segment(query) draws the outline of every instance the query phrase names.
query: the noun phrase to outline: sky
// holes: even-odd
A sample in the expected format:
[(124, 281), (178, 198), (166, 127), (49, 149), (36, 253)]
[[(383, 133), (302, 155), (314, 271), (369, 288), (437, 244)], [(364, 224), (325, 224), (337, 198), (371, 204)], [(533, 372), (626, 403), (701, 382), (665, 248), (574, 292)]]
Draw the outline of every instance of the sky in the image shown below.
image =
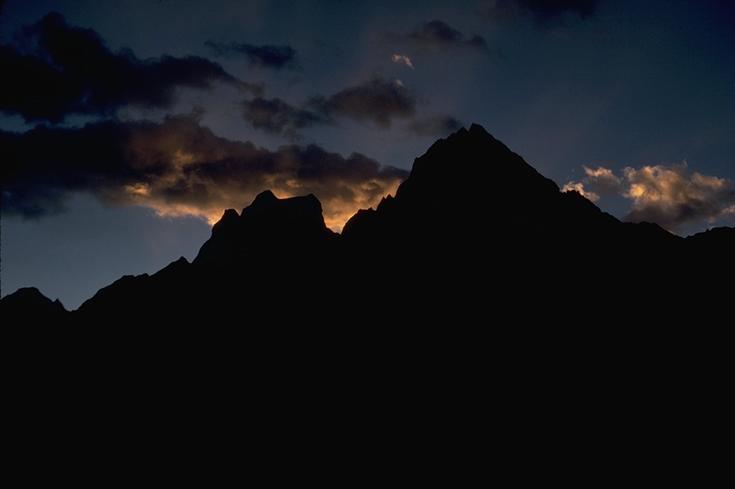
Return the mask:
[[(20, 287), (33, 286), (72, 309), (124, 274), (152, 273), (181, 256), (192, 259), (225, 208), (243, 209), (261, 190), (272, 189), (279, 198), (313, 193), (321, 200), (327, 224), (336, 231), (358, 209), (373, 206), (405, 178), (413, 163), (435, 140), (477, 122), (566, 191), (578, 191), (621, 220), (655, 222), (683, 236), (719, 225), (735, 225), (735, 2), (727, 0), (535, 0), (399, 1), (315, 0), (311, 1), (159, 0), (0, 0), (0, 139), (2, 174), (1, 292), (5, 296)], [(446, 172), (473, 173), (459, 162), (448, 162)], [(487, 192), (515, 182), (487, 181)]]

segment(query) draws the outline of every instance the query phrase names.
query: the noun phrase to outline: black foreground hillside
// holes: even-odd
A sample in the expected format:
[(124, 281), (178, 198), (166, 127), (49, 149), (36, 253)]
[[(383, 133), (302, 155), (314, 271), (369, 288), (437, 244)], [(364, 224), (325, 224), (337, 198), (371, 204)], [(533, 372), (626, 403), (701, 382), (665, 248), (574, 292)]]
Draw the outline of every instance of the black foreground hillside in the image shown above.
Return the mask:
[(23, 289), (2, 299), (3, 315), (43, 320), (100, 324), (106, 321), (125, 319), (139, 322), (159, 317), (170, 327), (194, 320), (220, 320), (218, 324), (262, 328), (278, 325), (348, 324), (368, 322), (378, 325), (401, 320), (417, 328), (424, 321), (446, 320), (444, 324), (482, 324), (501, 321), (505, 324), (527, 318), (585, 323), (611, 317), (624, 321), (635, 310), (653, 319), (684, 314), (718, 314), (732, 292), (734, 228), (720, 228), (683, 239), (653, 224), (624, 224), (575, 192), (564, 192), (476, 124), (437, 142), (414, 163), (410, 177), (375, 209), (358, 211), (346, 224), (340, 236), (325, 227), (320, 201), (312, 195), (279, 200), (267, 189), (240, 213), (227, 209), (191, 264), (183, 257), (152, 275), (126, 276), (97, 292), (77, 310), (69, 313), (37, 292)]

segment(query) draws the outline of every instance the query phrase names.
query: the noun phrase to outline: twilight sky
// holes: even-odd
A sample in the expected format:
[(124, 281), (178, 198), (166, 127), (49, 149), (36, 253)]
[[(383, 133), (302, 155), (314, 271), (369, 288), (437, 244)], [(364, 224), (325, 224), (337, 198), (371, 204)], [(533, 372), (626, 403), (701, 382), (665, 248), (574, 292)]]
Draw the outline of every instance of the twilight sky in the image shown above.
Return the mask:
[[(72, 308), (123, 274), (152, 273), (182, 255), (191, 259), (209, 235), (209, 225), (228, 207), (243, 209), (258, 192), (270, 188), (280, 197), (314, 192), (322, 201), (328, 225), (336, 230), (359, 208), (374, 206), (384, 194), (393, 192), (415, 159), (437, 139), (476, 121), (566, 190), (577, 190), (620, 219), (653, 221), (684, 236), (717, 225), (735, 225), (735, 2), (728, 0), (565, 0), (370, 1), (344, 0), (283, 1), (265, 0), (0, 0), (0, 139), (2, 174), (2, 295), (33, 285)], [(472, 170), (458, 161), (445, 169), (472, 177)], [(487, 192), (515, 182), (488, 181)]]

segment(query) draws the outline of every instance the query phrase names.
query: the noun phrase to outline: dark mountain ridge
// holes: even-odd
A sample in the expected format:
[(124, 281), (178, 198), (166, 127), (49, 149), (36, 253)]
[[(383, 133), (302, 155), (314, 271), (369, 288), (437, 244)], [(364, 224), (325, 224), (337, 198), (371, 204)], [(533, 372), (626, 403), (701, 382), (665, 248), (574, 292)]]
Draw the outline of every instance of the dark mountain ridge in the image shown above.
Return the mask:
[[(153, 275), (126, 276), (104, 288), (72, 313), (56, 308), (54, 314), (73, 320), (97, 322), (105, 318), (164, 317), (180, 320), (237, 314), (241, 321), (269, 319), (301, 323), (317, 320), (337, 321), (359, 314), (357, 320), (409, 314), (471, 315), (490, 301), (503, 308), (518, 298), (555, 309), (564, 303), (591, 313), (590, 299), (602, 295), (619, 304), (631, 297), (684, 297), (693, 304), (722, 292), (715, 284), (713, 274), (731, 273), (735, 229), (721, 228), (683, 239), (651, 223), (623, 223), (575, 192), (562, 193), (554, 182), (546, 178), (477, 124), (436, 142), (425, 154), (415, 160), (410, 177), (400, 185), (395, 196), (388, 196), (374, 209), (358, 211), (346, 224), (340, 236), (326, 227), (318, 199), (312, 195), (281, 200), (266, 190), (240, 213), (230, 208), (212, 228), (212, 234), (191, 263), (181, 258)], [(50, 308), (35, 307), (46, 299), (20, 291), (1, 300), (5, 312), (34, 314)], [(424, 307), (411, 313), (395, 311), (413, 296), (423, 297)]]
[[(379, 448), (399, 436), (474, 447), (478, 429), (523, 445), (540, 440), (546, 452), (569, 454), (557, 440), (584, 447), (581, 460), (599, 461), (600, 450), (588, 450), (592, 437), (616, 460), (621, 446), (637, 460), (650, 461), (652, 450), (668, 461), (684, 447), (703, 445), (692, 433), (715, 432), (725, 418), (729, 357), (733, 265), (731, 257), (735, 229), (716, 229), (684, 240), (654, 225), (622, 223), (576, 193), (564, 193), (476, 125), (438, 142), (416, 161), (412, 175), (374, 210), (358, 211), (339, 236), (326, 228), (315, 196), (278, 199), (266, 190), (241, 212), (227, 210), (191, 264), (183, 257), (152, 275), (126, 276), (99, 291), (73, 313), (54, 307), (53, 317), (39, 315), (39, 303), (50, 305), (38, 292), (19, 292), (1, 300), (7, 348), (23, 412), (37, 421), (59, 405), (63, 414), (51, 422), (93, 416), (95, 430), (112, 425), (138, 433), (135, 443), (164, 426), (171, 441), (190, 436), (191, 419), (206, 423), (209, 430), (228, 434), (244, 421), (249, 436), (280, 444), (285, 440), (335, 440), (341, 448), (346, 435)], [(695, 425), (682, 431), (682, 419)]]

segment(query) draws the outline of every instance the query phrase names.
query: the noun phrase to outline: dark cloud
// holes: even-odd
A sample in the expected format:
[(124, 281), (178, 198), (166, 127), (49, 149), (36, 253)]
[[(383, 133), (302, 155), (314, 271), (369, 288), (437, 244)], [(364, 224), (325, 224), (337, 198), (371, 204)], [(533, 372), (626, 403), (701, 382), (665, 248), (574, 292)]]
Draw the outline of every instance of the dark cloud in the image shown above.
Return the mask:
[(522, 7), (541, 17), (552, 17), (567, 13), (575, 13), (583, 17), (590, 15), (596, 10), (599, 0), (516, 0)]
[(389, 128), (394, 119), (408, 119), (414, 116), (416, 108), (416, 99), (413, 93), (398, 80), (390, 81), (378, 77), (364, 83), (351, 87), (346, 88), (328, 97), (313, 97), (308, 105), (315, 111), (328, 118), (339, 116), (350, 118), (363, 122), (371, 122), (382, 128)]
[(479, 13), (490, 18), (504, 18), (520, 14), (530, 14), (542, 21), (546, 21), (560, 17), (566, 14), (574, 14), (583, 18), (594, 14), (599, 4), (599, 0), (485, 0), (480, 3)]
[(260, 97), (243, 102), (243, 116), (256, 129), (283, 135), (293, 139), (299, 139), (301, 129), (318, 125), (333, 124), (340, 118), (348, 118), (362, 122), (370, 122), (382, 129), (390, 129), (395, 120), (399, 119), (407, 121), (406, 129), (413, 134), (424, 136), (441, 136), (457, 130), (462, 124), (456, 119), (447, 115), (436, 115), (422, 116), (416, 114), (417, 99), (415, 95), (398, 80), (391, 81), (381, 78), (375, 78), (369, 81), (346, 88), (328, 97), (320, 96), (313, 97), (301, 107), (294, 106), (279, 98), (267, 99)]
[(224, 83), (258, 94), (262, 93), (262, 87), (240, 81), (225, 71), (221, 66), (206, 59), (194, 56), (182, 57), (165, 56), (143, 60), (138, 58), (129, 50), (111, 51), (95, 31), (68, 25), (60, 14), (50, 13), (36, 24), (24, 29), (15, 45), (0, 46), (0, 70), (3, 74), (3, 88), (0, 92), (0, 111), (19, 114), (27, 120), (46, 120), (59, 123), (69, 114), (111, 115), (120, 107), (132, 105), (153, 108), (170, 108), (175, 100), (176, 89), (182, 87), (209, 89), (214, 82)]
[(428, 22), (421, 24), (412, 31), (404, 35), (390, 35), (389, 38), (396, 38), (399, 40), (409, 41), (421, 47), (425, 47), (445, 49), (467, 49), (485, 51), (488, 49), (487, 42), (482, 36), (476, 35), (468, 37), (459, 31), (440, 20), (433, 20)]
[(277, 69), (294, 69), (297, 67), (296, 60), (296, 50), (290, 46), (284, 45), (256, 45), (232, 42), (226, 43), (220, 42), (208, 41), (204, 44), (217, 55), (224, 56), (242, 55), (247, 58), (251, 66), (256, 66)]
[(329, 122), (324, 115), (313, 111), (295, 107), (278, 98), (268, 99), (259, 97), (243, 103), (243, 116), (256, 129), (284, 135), (292, 139), (300, 139), (299, 131), (304, 128)]
[(152, 208), (162, 215), (197, 215), (214, 222), (226, 208), (243, 206), (262, 190), (271, 189), (280, 197), (313, 193), (322, 201), (327, 224), (337, 229), (358, 209), (376, 205), (384, 195), (394, 191), (407, 172), (391, 167), (382, 167), (376, 161), (359, 154), (344, 157), (315, 146), (284, 146), (275, 151), (259, 148), (249, 142), (238, 142), (219, 137), (201, 125), (195, 115), (167, 117), (163, 123), (110, 121), (84, 125), (80, 128), (50, 128), (41, 126), (22, 134), (0, 131), (0, 143), (4, 149), (2, 172), (3, 212), (33, 217), (62, 210), (65, 199), (73, 192), (89, 192), (109, 203), (123, 205), (140, 205)]
[(419, 136), (445, 136), (457, 130), (462, 127), (462, 123), (455, 118), (447, 115), (435, 115), (421, 118), (418, 117), (407, 126), (408, 131)]

